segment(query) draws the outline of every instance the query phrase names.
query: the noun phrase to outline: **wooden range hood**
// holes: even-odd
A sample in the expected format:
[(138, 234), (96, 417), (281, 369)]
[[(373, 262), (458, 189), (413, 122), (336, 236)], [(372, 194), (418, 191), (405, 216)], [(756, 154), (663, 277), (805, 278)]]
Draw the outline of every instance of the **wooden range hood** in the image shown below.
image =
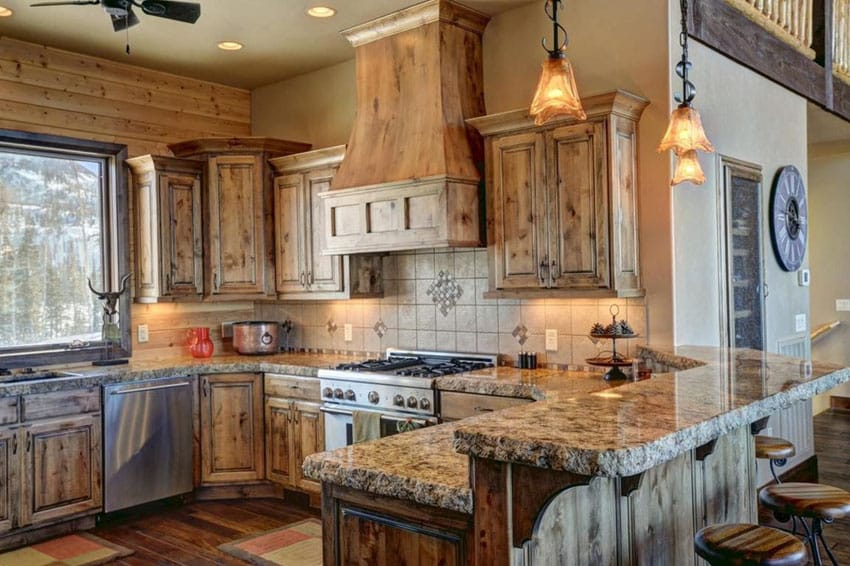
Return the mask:
[(329, 191), (320, 195), (327, 222), (323, 253), (334, 254), (481, 245), (481, 222), (479, 205), (479, 191), (483, 153), (480, 135), (464, 121), (485, 114), (482, 63), (482, 34), (489, 20), (488, 16), (447, 0), (431, 0), (342, 32), (355, 47), (357, 91), (356, 118), (345, 157)]

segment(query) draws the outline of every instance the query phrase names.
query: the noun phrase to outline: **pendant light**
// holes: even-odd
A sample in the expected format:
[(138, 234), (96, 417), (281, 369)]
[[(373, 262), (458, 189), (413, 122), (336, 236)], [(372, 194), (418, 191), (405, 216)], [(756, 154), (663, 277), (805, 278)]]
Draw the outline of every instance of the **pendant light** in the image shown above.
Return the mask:
[(682, 58), (675, 68), (677, 74), (682, 80), (682, 93), (674, 97), (680, 104), (673, 112), (666, 132), (657, 151), (673, 150), (677, 157), (677, 164), (671, 186), (687, 181), (700, 185), (706, 181), (697, 157), (697, 150), (711, 153), (715, 150), (704, 131), (699, 113), (691, 106), (696, 93), (696, 87), (688, 77), (692, 64), (688, 58), (688, 39), (687, 22), (688, 0), (681, 0), (681, 22), (680, 45), (682, 49)]
[[(553, 49), (547, 48), (545, 37), (542, 41), (543, 47), (548, 53), (548, 58), (544, 61), (541, 76), (530, 109), (530, 114), (535, 117), (535, 124), (539, 126), (559, 116), (571, 116), (583, 121), (586, 117), (577, 90), (572, 66), (564, 51), (568, 43), (567, 31), (558, 21), (558, 10), (562, 0), (546, 0), (544, 11), (553, 24)], [(563, 42), (559, 37), (562, 32)]]

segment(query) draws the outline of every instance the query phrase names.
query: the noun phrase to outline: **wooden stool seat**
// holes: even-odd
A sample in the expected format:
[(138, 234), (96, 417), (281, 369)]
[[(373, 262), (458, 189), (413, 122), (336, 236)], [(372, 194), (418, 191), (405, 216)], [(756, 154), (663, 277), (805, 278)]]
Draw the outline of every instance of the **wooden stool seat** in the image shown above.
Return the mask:
[(782, 460), (790, 458), (794, 456), (796, 452), (795, 447), (791, 442), (781, 438), (768, 436), (755, 435), (755, 449), (756, 457), (761, 459)]
[(774, 512), (828, 521), (829, 522), (850, 515), (850, 492), (829, 485), (809, 483), (798, 483), (793, 482), (771, 485), (761, 490), (758, 497), (762, 503)]
[(705, 527), (695, 535), (695, 552), (711, 564), (726, 565), (794, 566), (806, 564), (808, 558), (805, 547), (801, 541), (790, 534), (771, 528), (748, 524), (723, 524)]

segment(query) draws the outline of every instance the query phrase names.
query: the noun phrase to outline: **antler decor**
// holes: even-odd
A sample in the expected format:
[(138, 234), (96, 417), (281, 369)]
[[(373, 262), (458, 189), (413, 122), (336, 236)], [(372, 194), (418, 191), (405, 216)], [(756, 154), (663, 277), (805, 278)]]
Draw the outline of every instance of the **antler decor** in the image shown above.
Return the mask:
[(121, 337), (118, 321), (119, 314), (117, 309), (118, 299), (127, 291), (127, 283), (130, 278), (130, 273), (121, 278), (120, 290), (116, 291), (98, 291), (93, 287), (90, 279), (88, 279), (88, 286), (91, 291), (99, 300), (103, 301), (103, 321), (102, 338), (106, 341), (120, 341)]

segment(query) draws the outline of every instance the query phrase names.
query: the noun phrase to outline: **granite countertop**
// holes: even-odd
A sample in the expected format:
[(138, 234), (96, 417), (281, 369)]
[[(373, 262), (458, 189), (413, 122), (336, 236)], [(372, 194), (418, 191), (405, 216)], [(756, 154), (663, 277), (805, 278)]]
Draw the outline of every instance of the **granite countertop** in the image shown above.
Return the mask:
[(472, 498), (468, 475), (468, 455), (520, 463), (590, 475), (625, 476), (639, 473), (798, 401), (807, 399), (850, 380), (850, 368), (802, 361), (755, 351), (696, 347), (668, 348), (643, 347), (641, 355), (675, 370), (638, 383), (627, 382), (614, 389), (596, 374), (547, 370), (521, 370), (498, 368), (438, 379), (438, 389), (533, 398), (541, 402), (516, 407), (308, 457), (303, 470), (308, 477), (356, 489), (471, 514)]

